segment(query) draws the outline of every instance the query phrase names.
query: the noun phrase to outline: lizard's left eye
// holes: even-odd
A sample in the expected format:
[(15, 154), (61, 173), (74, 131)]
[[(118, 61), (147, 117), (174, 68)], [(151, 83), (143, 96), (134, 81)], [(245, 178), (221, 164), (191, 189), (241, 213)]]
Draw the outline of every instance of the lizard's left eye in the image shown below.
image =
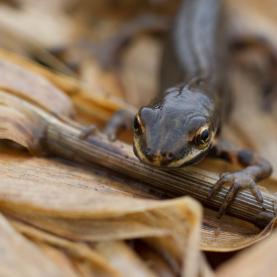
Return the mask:
[(207, 129), (206, 129), (202, 131), (200, 135), (200, 137), (201, 141), (206, 142), (209, 140), (210, 134), (209, 130)]
[(140, 121), (138, 115), (137, 115), (134, 120), (133, 124), (133, 128), (135, 133), (140, 134), (141, 132), (141, 128)]
[(195, 141), (196, 144), (201, 147), (206, 146), (209, 141), (211, 136), (210, 137), (210, 132), (208, 128), (204, 128), (206, 129), (201, 130), (201, 132), (196, 136)]

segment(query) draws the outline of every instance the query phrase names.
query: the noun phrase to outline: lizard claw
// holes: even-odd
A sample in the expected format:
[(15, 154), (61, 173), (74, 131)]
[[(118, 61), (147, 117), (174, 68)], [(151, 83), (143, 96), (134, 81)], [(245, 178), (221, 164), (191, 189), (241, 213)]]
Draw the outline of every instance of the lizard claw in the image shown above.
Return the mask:
[(233, 180), (231, 173), (227, 172), (225, 173), (220, 174), (220, 179), (216, 182), (214, 186), (210, 191), (208, 195), (208, 200), (214, 197), (218, 192), (223, 185), (227, 184), (231, 184)]
[(253, 177), (246, 173), (242, 171), (238, 171), (240, 172), (229, 173), (225, 173), (221, 175), (219, 180), (218, 180), (213, 188), (210, 192), (208, 196), (208, 199), (210, 199), (215, 196), (215, 195), (223, 185), (229, 185), (229, 190), (222, 205), (219, 210), (219, 214), (218, 217), (220, 218), (226, 211), (228, 209), (235, 199), (239, 191), (243, 189), (250, 189), (251, 192), (256, 199), (263, 207), (265, 209), (263, 205), (263, 197), (261, 192), (254, 180)]

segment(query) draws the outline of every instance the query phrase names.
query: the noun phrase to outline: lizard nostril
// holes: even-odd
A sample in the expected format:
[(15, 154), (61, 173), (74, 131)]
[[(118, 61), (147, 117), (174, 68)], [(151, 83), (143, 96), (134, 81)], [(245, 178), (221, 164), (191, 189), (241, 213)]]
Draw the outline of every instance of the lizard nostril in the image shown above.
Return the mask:
[(173, 158), (173, 153), (171, 152), (163, 152), (162, 151), (161, 156), (167, 160), (172, 160)]
[(145, 154), (149, 159), (153, 159), (155, 155), (155, 152), (152, 150), (154, 149), (148, 148), (145, 149)]
[(152, 155), (153, 151), (149, 148), (146, 148), (145, 151), (146, 155)]
[(173, 158), (173, 153), (170, 152), (166, 154), (166, 158), (169, 160), (172, 160)]

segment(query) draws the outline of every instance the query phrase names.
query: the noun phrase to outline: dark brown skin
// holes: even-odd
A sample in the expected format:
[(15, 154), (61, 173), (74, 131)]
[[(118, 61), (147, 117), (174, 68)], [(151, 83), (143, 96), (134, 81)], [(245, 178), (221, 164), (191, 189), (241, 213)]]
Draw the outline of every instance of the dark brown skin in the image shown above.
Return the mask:
[(227, 56), (224, 49), (222, 24), (221, 20), (222, 14), (221, 0), (185, 0), (181, 6), (165, 51), (162, 68), (161, 89), (162, 93), (149, 105), (141, 108), (134, 119), (134, 152), (141, 161), (159, 167), (178, 167), (199, 162), (208, 154), (212, 153), (217, 156), (232, 161), (237, 161), (246, 168), (240, 171), (231, 173), (223, 173), (208, 197), (213, 197), (223, 184), (230, 185), (230, 190), (220, 210), (220, 216), (224, 213), (233, 200), (240, 189), (249, 188), (258, 201), (262, 204), (263, 200), (262, 195), (255, 183), (271, 175), (272, 170), (270, 164), (262, 158), (246, 150), (232, 149), (221, 144), (217, 146), (216, 141), (231, 109), (231, 95), (226, 84), (226, 79), (223, 74), (227, 65), (223, 57)]
[[(223, 59), (224, 45), (219, 48), (221, 29), (220, 31), (221, 0), (185, 0), (181, 6), (165, 49), (161, 75), (161, 92), (158, 96), (149, 106), (141, 108), (135, 119), (134, 127), (138, 127), (134, 137), (135, 152), (142, 161), (157, 165), (174, 167), (189, 164), (199, 161), (207, 154), (220, 130), (221, 125), (228, 115), (230, 104), (229, 92), (221, 86), (224, 79), (221, 68)], [(221, 52), (216, 49), (220, 48)]]

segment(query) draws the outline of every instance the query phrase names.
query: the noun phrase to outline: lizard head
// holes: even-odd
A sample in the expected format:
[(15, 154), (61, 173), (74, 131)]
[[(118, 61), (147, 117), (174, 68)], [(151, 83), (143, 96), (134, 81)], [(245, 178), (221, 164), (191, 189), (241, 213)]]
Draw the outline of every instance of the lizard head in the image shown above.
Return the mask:
[(136, 115), (133, 123), (134, 137), (134, 153), (142, 162), (161, 167), (178, 167), (196, 163), (200, 161), (206, 156), (214, 141), (218, 126), (218, 117), (214, 107), (214, 102), (199, 89), (186, 86), (175, 87), (168, 90), (164, 93), (161, 100), (157, 99), (151, 105), (142, 107)]

